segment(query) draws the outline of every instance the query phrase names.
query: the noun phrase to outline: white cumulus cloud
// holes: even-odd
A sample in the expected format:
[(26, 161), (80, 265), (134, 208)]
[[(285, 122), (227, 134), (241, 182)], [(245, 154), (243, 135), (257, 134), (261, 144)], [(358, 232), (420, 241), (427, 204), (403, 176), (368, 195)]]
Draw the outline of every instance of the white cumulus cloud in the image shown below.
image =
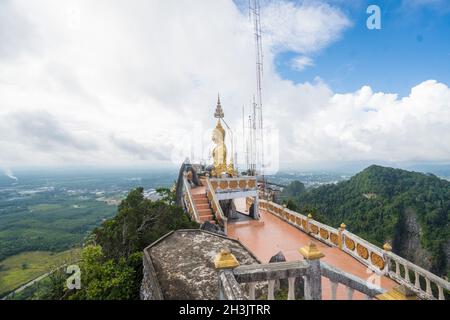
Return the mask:
[[(181, 161), (191, 145), (208, 145), (212, 126), (216, 95), (220, 92), (227, 122), (236, 130), (242, 126), (241, 116), (243, 103), (248, 113), (255, 87), (255, 68), (252, 26), (246, 13), (233, 2), (225, 0), (205, 1), (169, 0), (165, 1), (73, 0), (0, 1), (0, 166), (86, 164), (109, 165), (164, 164), (172, 160)], [(264, 84), (265, 124), (280, 131), (280, 162), (298, 166), (355, 159), (428, 160), (450, 160), (449, 143), (443, 137), (450, 137), (449, 88), (444, 84), (427, 80), (413, 88), (409, 97), (400, 99), (395, 94), (375, 93), (368, 86), (349, 94), (335, 94), (319, 77), (313, 82), (296, 84), (280, 78), (274, 67), (275, 55), (287, 49), (298, 54), (299, 64), (305, 67), (312, 64), (311, 56), (338, 40), (351, 23), (344, 13), (332, 5), (319, 1), (305, 1), (298, 4), (285, 1), (269, 1), (262, 7), (265, 56)]]

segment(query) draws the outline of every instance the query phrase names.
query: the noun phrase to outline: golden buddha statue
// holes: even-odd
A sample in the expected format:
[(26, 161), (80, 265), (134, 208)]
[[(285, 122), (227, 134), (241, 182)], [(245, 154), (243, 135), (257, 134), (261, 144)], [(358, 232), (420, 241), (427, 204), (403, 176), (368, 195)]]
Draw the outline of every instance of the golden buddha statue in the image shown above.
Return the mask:
[(219, 119), (215, 128), (213, 131), (212, 140), (216, 144), (212, 152), (213, 162), (213, 166), (212, 175), (215, 176), (220, 177), (222, 173), (226, 173), (228, 168), (227, 163), (227, 149), (225, 143), (225, 131), (222, 126)]
[(236, 172), (234, 168), (233, 157), (230, 158), (230, 162), (231, 163), (227, 164), (227, 150), (225, 142), (225, 130), (222, 126), (221, 121), (223, 121), (224, 115), (220, 100), (219, 96), (214, 116), (218, 119), (217, 125), (213, 131), (212, 141), (214, 142), (215, 146), (212, 151), (213, 163), (212, 176), (221, 177), (222, 174), (228, 174), (231, 176), (236, 176)]

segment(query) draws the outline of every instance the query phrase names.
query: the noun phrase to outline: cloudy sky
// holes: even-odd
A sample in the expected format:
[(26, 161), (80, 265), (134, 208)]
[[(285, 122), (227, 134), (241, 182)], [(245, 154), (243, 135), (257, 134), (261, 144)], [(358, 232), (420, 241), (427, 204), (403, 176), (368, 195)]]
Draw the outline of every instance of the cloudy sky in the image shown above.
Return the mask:
[[(242, 105), (248, 115), (255, 86), (254, 43), (245, 0), (198, 0), (194, 1), (172, 0), (66, 0), (0, 0), (0, 168), (7, 170), (25, 166), (161, 166), (177, 164), (187, 156), (206, 160), (216, 100), (219, 91), (227, 121), (234, 131), (239, 148), (241, 143)], [(368, 30), (366, 25), (368, 1), (281, 1), (263, 1), (262, 16), (264, 55), (263, 95), (265, 124), (272, 137), (272, 161), (279, 161), (280, 168), (317, 169), (356, 162), (393, 163), (450, 163), (450, 4), (444, 0), (376, 1), (382, 12), (382, 30)]]

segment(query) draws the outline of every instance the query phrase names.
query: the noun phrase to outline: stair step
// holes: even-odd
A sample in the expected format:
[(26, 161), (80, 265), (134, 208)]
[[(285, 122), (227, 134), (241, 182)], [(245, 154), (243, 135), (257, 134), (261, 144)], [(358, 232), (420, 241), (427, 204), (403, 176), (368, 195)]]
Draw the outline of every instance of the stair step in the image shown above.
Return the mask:
[(209, 222), (213, 221), (213, 216), (211, 215), (207, 216), (200, 216), (199, 218), (201, 222), (209, 221)]
[(194, 203), (197, 205), (205, 204), (209, 204), (208, 199), (204, 198), (206, 199), (193, 199)]
[(208, 199), (207, 196), (193, 196), (193, 198), (192, 196), (193, 200), (199, 200)]
[(195, 203), (195, 205), (197, 209), (197, 210), (210, 209), (210, 207), (208, 203)]
[(212, 215), (212, 210), (210, 209), (199, 209), (197, 210), (200, 216), (208, 215)]

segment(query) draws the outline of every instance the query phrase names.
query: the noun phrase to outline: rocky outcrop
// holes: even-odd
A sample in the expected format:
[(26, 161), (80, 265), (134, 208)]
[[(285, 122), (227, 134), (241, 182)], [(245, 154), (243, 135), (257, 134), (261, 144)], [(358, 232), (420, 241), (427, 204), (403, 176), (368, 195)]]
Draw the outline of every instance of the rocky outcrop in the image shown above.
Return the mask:
[(403, 216), (401, 230), (400, 234), (396, 242), (397, 246), (393, 248), (399, 255), (412, 262), (428, 270), (430, 270), (432, 266), (432, 260), (431, 256), (427, 250), (423, 248), (421, 244), (422, 230), (417, 220), (415, 210), (411, 208), (407, 208)]
[(233, 200), (219, 200), (220, 205), (225, 216), (229, 219), (231, 219), (236, 218), (237, 214), (236, 207)]
[[(295, 281), (295, 297), (299, 298), (304, 297), (304, 281), (302, 277), (298, 277)], [(280, 291), (287, 292), (288, 290), (288, 280), (286, 279), (280, 279), (282, 280), (277, 280), (275, 283), (275, 292)], [(268, 263), (272, 263), (281, 262), (286, 262), (286, 259), (284, 255), (280, 250), (276, 255), (272, 256)]]
[(200, 229), (203, 230), (214, 233), (224, 236), (226, 236), (226, 235), (222, 229), (219, 226), (208, 221), (206, 221), (201, 225)]

